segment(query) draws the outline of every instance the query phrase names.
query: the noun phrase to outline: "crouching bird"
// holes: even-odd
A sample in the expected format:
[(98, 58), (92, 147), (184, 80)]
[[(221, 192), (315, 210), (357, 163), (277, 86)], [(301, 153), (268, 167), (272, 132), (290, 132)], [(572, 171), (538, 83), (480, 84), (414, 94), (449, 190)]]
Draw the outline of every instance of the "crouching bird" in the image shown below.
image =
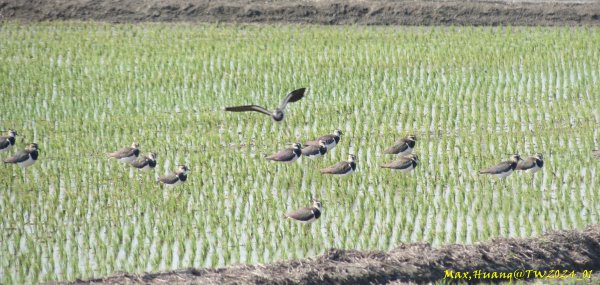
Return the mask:
[(139, 147), (139, 143), (135, 142), (133, 142), (130, 147), (126, 147), (111, 153), (108, 153), (108, 157), (111, 158), (115, 159), (120, 162), (122, 163), (126, 163), (130, 164), (131, 163), (137, 159), (140, 153)]
[(312, 207), (306, 207), (295, 210), (286, 214), (286, 217), (293, 220), (298, 221), (305, 224), (309, 224), (317, 220), (321, 216), (322, 210), (321, 202), (316, 199), (312, 199), (313, 204)]
[(357, 166), (355, 157), (353, 154), (349, 154), (349, 156), (348, 161), (341, 161), (334, 165), (321, 170), (319, 171), (324, 174), (329, 174), (339, 176), (344, 176), (353, 173), (356, 169)]
[(294, 161), (298, 159), (302, 155), (302, 151), (301, 149), (302, 145), (299, 143), (293, 143), (291, 148), (287, 148), (271, 155), (267, 156), (266, 159), (272, 161), (283, 162), (287, 162), (289, 163)]
[(24, 168), (28, 167), (35, 163), (38, 159), (39, 153), (39, 149), (37, 143), (30, 143), (25, 149), (18, 152), (12, 156), (4, 160), (4, 163), (11, 164), (16, 164)]
[(164, 176), (159, 177), (158, 182), (164, 185), (171, 187), (182, 183), (186, 181), (188, 177), (188, 173), (190, 170), (187, 166), (183, 165), (179, 165), (175, 171), (174, 172)]
[(7, 136), (0, 136), (0, 152), (2, 152), (7, 151), (13, 147), (16, 141), (14, 136), (17, 136), (17, 132), (13, 129), (9, 129), (8, 134)]
[(519, 161), (522, 160), (519, 154), (515, 154), (510, 157), (510, 159), (500, 163), (494, 166), (487, 168), (483, 169), (478, 173), (483, 174), (488, 174), (493, 175), (501, 179), (504, 179), (513, 173), (516, 168)]
[(418, 156), (413, 154), (406, 156), (399, 159), (391, 162), (380, 167), (390, 169), (394, 171), (407, 172), (414, 170), (417, 166), (419, 162)]

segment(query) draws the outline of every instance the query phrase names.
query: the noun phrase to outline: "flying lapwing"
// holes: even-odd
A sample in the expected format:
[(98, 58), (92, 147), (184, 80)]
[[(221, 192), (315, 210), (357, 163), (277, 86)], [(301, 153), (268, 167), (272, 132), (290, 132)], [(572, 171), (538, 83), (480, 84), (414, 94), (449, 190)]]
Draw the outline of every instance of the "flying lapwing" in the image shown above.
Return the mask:
[(113, 158), (118, 160), (119, 162), (124, 163), (131, 163), (137, 159), (140, 153), (139, 146), (138, 142), (133, 142), (131, 146), (130, 147), (126, 147), (114, 152), (108, 154), (109, 158)]
[(18, 164), (20, 166), (24, 168), (30, 166), (37, 161), (39, 154), (39, 149), (37, 143), (30, 143), (25, 149), (18, 152), (12, 156), (4, 160), (4, 163)]
[(138, 169), (143, 170), (149, 170), (155, 168), (157, 164), (156, 157), (157, 157), (155, 153), (151, 152), (148, 155), (140, 157), (140, 158), (132, 162), (131, 161), (131, 166)]
[(17, 132), (13, 129), (9, 129), (8, 134), (7, 136), (0, 136), (0, 152), (8, 151), (10, 149), (14, 146), (16, 139), (15, 141), (15, 136), (17, 136)]
[(594, 150), (592, 153), (593, 156), (597, 158), (600, 158), (600, 150)]
[(541, 153), (537, 153), (533, 156), (531, 156), (525, 159), (518, 162), (516, 169), (530, 173), (534, 173), (540, 171), (544, 165), (543, 155)]
[(306, 142), (306, 145), (311, 145), (318, 146), (320, 141), (324, 141), (326, 146), (328, 150), (332, 150), (339, 142), (343, 133), (338, 129), (335, 129), (333, 133), (333, 134), (326, 135), (322, 136), (315, 140)]
[(327, 148), (325, 142), (323, 141), (319, 141), (319, 145), (317, 146), (312, 146), (314, 145), (307, 146), (302, 149), (302, 156), (305, 156), (311, 159), (315, 159), (315, 158), (324, 156), (327, 152)]
[(309, 224), (317, 220), (321, 216), (322, 210), (321, 202), (316, 199), (312, 199), (313, 205), (310, 207), (301, 208), (286, 214), (286, 217), (293, 220), (298, 221), (304, 224)]
[(182, 165), (178, 165), (177, 169), (174, 172), (164, 176), (159, 177), (158, 182), (164, 185), (169, 186), (171, 187), (184, 182), (187, 180), (187, 176), (190, 169), (186, 167), (188, 166)]
[(417, 138), (413, 135), (410, 135), (398, 141), (392, 146), (384, 151), (385, 154), (396, 154), (400, 156), (404, 156), (409, 154), (412, 153), (416, 143)]
[(494, 175), (499, 178), (503, 179), (509, 176), (516, 168), (519, 161), (522, 160), (519, 154), (513, 154), (509, 160), (500, 163), (494, 166), (484, 169), (483, 169), (478, 173), (483, 174), (487, 174)]
[(284, 110), (287, 104), (298, 101), (303, 98), (306, 88), (300, 88), (289, 93), (284, 99), (281, 103), (280, 106), (273, 111), (272, 112), (263, 107), (255, 105), (246, 105), (242, 106), (226, 107), (224, 111), (235, 112), (244, 112), (253, 111), (262, 113), (271, 116), (273, 120), (277, 122), (283, 120), (284, 116)]
[(271, 155), (266, 157), (267, 160), (275, 161), (280, 162), (288, 162), (288, 163), (292, 162), (296, 160), (302, 155), (302, 151), (301, 149), (302, 145), (299, 143), (293, 143), (291, 148), (287, 148)]
[(353, 173), (356, 169), (357, 166), (355, 160), (356, 162), (355, 156), (351, 154), (349, 154), (349, 156), (348, 161), (341, 161), (334, 165), (321, 170), (320, 171), (321, 173), (326, 174), (330, 174), (340, 176), (344, 176)]
[(394, 171), (407, 172), (409, 172), (416, 168), (419, 162), (419, 159), (417, 155), (411, 154), (391, 162), (380, 167), (390, 169)]

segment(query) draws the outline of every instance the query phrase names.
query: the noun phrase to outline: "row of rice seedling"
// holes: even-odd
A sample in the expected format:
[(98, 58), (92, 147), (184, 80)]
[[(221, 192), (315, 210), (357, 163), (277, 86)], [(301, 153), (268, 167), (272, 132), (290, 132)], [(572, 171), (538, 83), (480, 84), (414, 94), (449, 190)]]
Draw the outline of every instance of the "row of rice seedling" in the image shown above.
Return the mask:
[[(120, 271), (136, 272), (263, 262), (316, 255), (331, 247), (388, 250), (402, 242), (471, 243), (501, 236), (521, 237), (538, 235), (548, 230), (581, 228), (599, 221), (597, 164), (589, 152), (598, 146), (600, 75), (600, 34), (596, 28), (441, 28), (156, 24), (120, 25), (93, 23), (3, 23), (0, 32), (0, 129), (18, 129), (18, 148), (34, 140), (42, 149), (40, 161), (25, 171), (7, 166), (0, 167), (0, 283), (9, 284), (96, 277)], [(321, 160), (305, 160), (289, 165), (268, 164), (263, 157), (291, 142), (304, 142), (337, 129), (344, 131), (341, 143)], [(516, 172), (503, 183), (477, 174), (480, 168), (499, 162), (515, 152), (527, 155), (542, 151), (546, 157), (545, 169), (533, 176)], [(285, 121), (276, 124), (260, 115), (223, 113), (224, 106), (278, 102), (284, 93), (308, 85), (308, 95), (287, 111)], [(405, 134), (415, 134), (421, 163), (411, 174), (392, 173), (378, 167), (394, 158), (383, 154), (384, 149)], [(139, 140), (142, 150), (159, 153), (157, 169), (146, 176), (106, 158), (105, 153), (131, 143)], [(320, 197), (324, 207), (323, 216), (309, 227), (282, 219), (286, 211), (306, 205), (311, 197)], [(345, 158), (351, 153), (358, 157), (358, 172), (342, 178), (322, 176), (317, 170)], [(178, 164), (191, 166), (190, 180), (176, 189), (161, 188), (154, 181)]]

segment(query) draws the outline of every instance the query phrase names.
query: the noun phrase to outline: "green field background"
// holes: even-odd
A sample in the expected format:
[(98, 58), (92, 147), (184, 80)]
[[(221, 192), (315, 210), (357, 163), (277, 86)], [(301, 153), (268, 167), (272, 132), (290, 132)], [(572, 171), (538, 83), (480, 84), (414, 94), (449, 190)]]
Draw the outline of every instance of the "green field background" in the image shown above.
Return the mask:
[[(318, 255), (329, 248), (387, 250), (407, 242), (429, 242), (437, 246), (454, 243), (473, 243), (497, 237), (531, 237), (553, 229), (580, 229), (599, 221), (600, 203), (598, 161), (592, 158), (591, 149), (600, 148), (598, 132), (600, 97), (600, 30), (594, 28), (339, 27), (280, 25), (33, 23), (1, 22), (0, 27), (0, 131), (15, 128), (19, 133), (17, 148), (21, 149), (30, 141), (41, 145), (40, 161), (25, 170), (12, 165), (0, 165), (0, 284), (27, 283), (105, 276), (119, 271), (138, 272), (265, 262)], [(341, 143), (321, 160), (302, 159), (292, 164), (268, 163), (263, 157), (296, 142), (303, 142), (331, 132), (337, 127), (344, 132)], [(495, 177), (479, 176), (478, 170), (508, 158), (515, 151), (525, 156), (542, 152), (547, 166), (537, 174), (515, 173), (502, 184)], [(415, 150), (422, 162), (413, 173), (403, 174), (378, 168), (394, 158), (381, 152), (407, 133), (419, 136)], [(253, 103), (275, 108), (288, 91), (308, 86), (304, 100), (288, 105), (285, 121), (278, 123), (259, 113), (223, 113), (224, 106)], [(139, 172), (106, 158), (106, 153), (129, 145), (137, 139), (143, 153), (157, 152), (159, 165), (153, 172)], [(287, 211), (310, 205), (311, 196), (323, 200), (323, 217), (307, 227), (282, 218)], [(317, 170), (345, 159), (349, 153), (358, 156), (358, 172), (346, 177), (322, 176)], [(187, 164), (192, 170), (186, 183), (174, 188), (160, 188), (155, 182), (156, 178), (173, 170), (177, 164)]]

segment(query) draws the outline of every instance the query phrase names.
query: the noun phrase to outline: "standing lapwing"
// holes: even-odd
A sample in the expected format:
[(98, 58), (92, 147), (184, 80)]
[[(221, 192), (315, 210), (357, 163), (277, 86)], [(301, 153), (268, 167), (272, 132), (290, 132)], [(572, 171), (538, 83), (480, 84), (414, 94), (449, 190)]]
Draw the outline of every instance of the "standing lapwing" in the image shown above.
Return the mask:
[(12, 156), (4, 160), (4, 163), (8, 163), (17, 164), (24, 168), (29, 166), (33, 164), (38, 159), (39, 153), (39, 149), (37, 143), (32, 143), (25, 148), (25, 149), (18, 152)]
[(321, 173), (326, 174), (330, 174), (334, 175), (343, 176), (353, 173), (356, 169), (357, 166), (355, 160), (355, 156), (351, 154), (349, 154), (349, 156), (348, 161), (341, 161), (334, 165), (321, 170), (320, 171)]
[(306, 88), (300, 88), (289, 93), (284, 99), (281, 103), (279, 107), (272, 112), (268, 110), (263, 107), (255, 105), (249, 105), (230, 107), (226, 107), (224, 111), (237, 112), (246, 112), (251, 111), (260, 112), (267, 115), (271, 116), (274, 121), (279, 121), (283, 120), (284, 116), (284, 110), (287, 104), (298, 101), (303, 98)]
[(597, 158), (600, 158), (600, 150), (594, 150), (592, 153), (593, 156)]
[(408, 155), (408, 154), (412, 153), (416, 143), (416, 138), (414, 135), (410, 135), (398, 141), (391, 147), (385, 150), (384, 151), (385, 154), (396, 154), (402, 156)]
[(328, 150), (332, 150), (339, 142), (343, 133), (338, 129), (335, 129), (333, 133), (333, 134), (326, 135), (322, 136), (315, 140), (306, 142), (306, 145), (311, 145), (318, 146), (320, 141), (324, 141), (326, 146)]
[(531, 156), (524, 160), (521, 160), (517, 165), (516, 170), (519, 170), (531, 173), (533, 173), (537, 172), (542, 169), (542, 168), (544, 164), (543, 156), (541, 153), (537, 153), (533, 156)]
[(113, 158), (118, 160), (119, 162), (124, 163), (132, 163), (139, 155), (140, 154), (139, 145), (137, 142), (133, 142), (131, 146), (130, 147), (126, 147), (114, 152), (108, 154), (109, 158)]
[(327, 148), (325, 142), (321, 140), (318, 146), (311, 145), (303, 148), (302, 151), (302, 156), (305, 156), (312, 159), (324, 156), (327, 152)]
[(287, 218), (295, 220), (305, 224), (309, 224), (315, 221), (321, 216), (322, 210), (321, 202), (316, 199), (312, 199), (313, 204), (312, 207), (307, 207), (303, 208), (287, 213), (286, 216)]
[(489, 174), (494, 175), (499, 178), (503, 179), (510, 175), (517, 167), (518, 161), (522, 160), (519, 154), (513, 154), (509, 160), (500, 163), (494, 166), (484, 169), (483, 169), (478, 173), (483, 174)]
[(299, 143), (293, 143), (291, 148), (287, 148), (276, 153), (266, 157), (267, 160), (282, 162), (292, 162), (298, 159), (302, 154), (301, 147), (303, 146)]
[(417, 155), (411, 154), (412, 155), (405, 156), (397, 160), (391, 162), (380, 167), (390, 169), (394, 171), (407, 172), (409, 172), (416, 168), (419, 162), (419, 159)]
[(135, 161), (131, 162), (131, 166), (138, 169), (143, 170), (149, 170), (155, 168), (157, 164), (156, 157), (157, 157), (155, 153), (151, 152), (146, 156), (143, 156)]
[(187, 179), (188, 172), (191, 170), (184, 165), (179, 165), (175, 172), (169, 174), (164, 176), (159, 177), (158, 182), (164, 184), (162, 185), (170, 186), (174, 186), (181, 183), (185, 182)]
[(8, 134), (7, 136), (1, 136), (0, 139), (0, 152), (7, 151), (15, 144), (15, 136), (17, 136), (17, 132), (15, 130), (11, 129), (9, 129)]

